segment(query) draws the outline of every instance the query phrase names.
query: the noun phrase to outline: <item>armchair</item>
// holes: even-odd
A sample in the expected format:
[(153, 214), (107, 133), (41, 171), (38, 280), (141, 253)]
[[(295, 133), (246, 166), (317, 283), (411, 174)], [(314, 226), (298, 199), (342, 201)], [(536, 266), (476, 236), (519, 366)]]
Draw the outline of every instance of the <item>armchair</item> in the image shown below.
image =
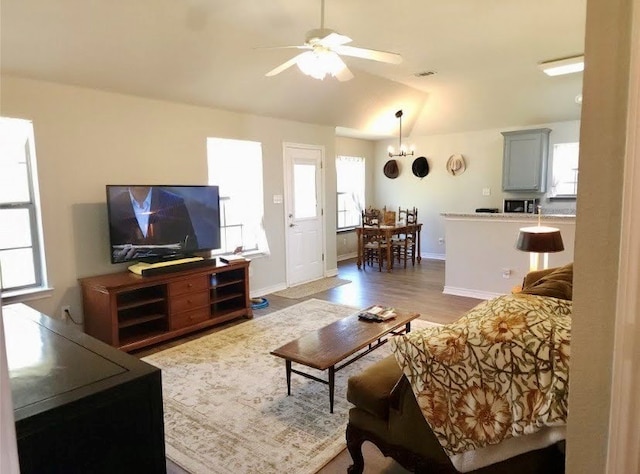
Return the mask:
[[(445, 473), (472, 472), (486, 474), (516, 473), (523, 474), (564, 472), (563, 429), (567, 395), (569, 333), (571, 308), (570, 295), (572, 264), (558, 269), (525, 278), (523, 294), (502, 296), (480, 304), (451, 325), (426, 331), (418, 330), (392, 340), (395, 353), (349, 379), (347, 397), (354, 406), (350, 411), (346, 434), (347, 446), (354, 462), (348, 471), (353, 474), (361, 474), (365, 465), (360, 446), (365, 440), (374, 443), (385, 456), (390, 456), (406, 468), (416, 473)], [(482, 365), (488, 360), (490, 371), (480, 374), (481, 386), (497, 388), (496, 392), (513, 401), (509, 386), (520, 387), (516, 394), (531, 393), (520, 403), (513, 403), (508, 411), (506, 428), (502, 438), (496, 437), (485, 447), (476, 443), (477, 439), (464, 439), (465, 429), (459, 424), (468, 420), (458, 416), (456, 403), (443, 401), (437, 385), (429, 385), (427, 379), (439, 376), (455, 377), (463, 372), (464, 378), (455, 381), (462, 390), (475, 386), (479, 379), (471, 375), (476, 367), (451, 366), (465, 358), (474, 362), (483, 358)], [(507, 336), (502, 333), (494, 333), (492, 344), (486, 347), (471, 340), (474, 335), (481, 337), (492, 317), (503, 314), (504, 309), (527, 323), (519, 328), (536, 327), (535, 331), (521, 340), (502, 341)], [(537, 345), (554, 349), (545, 352), (554, 354), (551, 360), (540, 358), (538, 353), (518, 359), (518, 370), (511, 370), (509, 364), (503, 364), (498, 372), (502, 373), (492, 381), (489, 372), (497, 370), (491, 359), (510, 352), (513, 347), (533, 348)], [(546, 295), (550, 288), (565, 290), (569, 289), (568, 298)], [(543, 380), (518, 378), (527, 372), (541, 375)], [(464, 332), (464, 344), (450, 334)], [(461, 454), (454, 449), (461, 443), (464, 447)], [(490, 326), (491, 331), (501, 331), (501, 326)], [(463, 352), (453, 353), (464, 345)], [(520, 307), (524, 307), (522, 316), (518, 312)], [(442, 403), (450, 408), (442, 411)], [(533, 305), (534, 310), (526, 309), (527, 305)], [(433, 413), (439, 417), (434, 423)]]

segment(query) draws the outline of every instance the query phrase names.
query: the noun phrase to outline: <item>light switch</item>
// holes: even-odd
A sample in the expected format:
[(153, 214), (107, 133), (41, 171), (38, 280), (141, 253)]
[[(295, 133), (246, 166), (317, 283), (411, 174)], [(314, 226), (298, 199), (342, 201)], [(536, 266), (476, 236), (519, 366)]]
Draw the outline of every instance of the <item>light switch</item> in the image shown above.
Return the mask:
[(488, 187), (486, 187), (482, 189), (482, 195), (485, 196), (490, 196), (491, 194), (491, 189)]

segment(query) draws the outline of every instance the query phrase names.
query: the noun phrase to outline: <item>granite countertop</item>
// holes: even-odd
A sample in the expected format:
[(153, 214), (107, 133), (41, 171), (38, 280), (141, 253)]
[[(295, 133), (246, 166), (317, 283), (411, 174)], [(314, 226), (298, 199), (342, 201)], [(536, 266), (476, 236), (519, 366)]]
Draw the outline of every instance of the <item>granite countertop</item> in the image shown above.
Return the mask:
[[(538, 220), (538, 214), (520, 213), (491, 213), (471, 212), (467, 213), (459, 212), (444, 212), (440, 215), (446, 218), (476, 218), (502, 220), (520, 220), (524, 219), (531, 220)], [(556, 219), (575, 220), (575, 214), (543, 214), (540, 216), (542, 220)]]

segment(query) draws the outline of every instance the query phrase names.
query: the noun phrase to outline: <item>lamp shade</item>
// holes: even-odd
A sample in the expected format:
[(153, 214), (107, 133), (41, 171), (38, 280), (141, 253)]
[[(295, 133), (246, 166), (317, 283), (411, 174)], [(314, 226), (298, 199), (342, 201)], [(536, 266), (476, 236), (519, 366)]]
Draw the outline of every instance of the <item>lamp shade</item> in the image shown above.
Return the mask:
[(538, 253), (550, 253), (563, 251), (564, 247), (560, 231), (559, 229), (550, 227), (538, 226), (536, 227), (529, 227), (521, 228), (517, 239), (516, 248), (523, 251)]

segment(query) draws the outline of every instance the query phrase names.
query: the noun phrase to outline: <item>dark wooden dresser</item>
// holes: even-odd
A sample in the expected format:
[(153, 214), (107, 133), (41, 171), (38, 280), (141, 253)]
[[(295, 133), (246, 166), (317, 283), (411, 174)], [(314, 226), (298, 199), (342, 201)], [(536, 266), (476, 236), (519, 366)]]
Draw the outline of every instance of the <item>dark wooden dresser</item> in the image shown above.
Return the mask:
[(160, 370), (134, 357), (105, 344), (62, 322), (57, 321), (22, 304), (3, 306), (3, 317), (21, 473), (166, 473), (163, 414)]

